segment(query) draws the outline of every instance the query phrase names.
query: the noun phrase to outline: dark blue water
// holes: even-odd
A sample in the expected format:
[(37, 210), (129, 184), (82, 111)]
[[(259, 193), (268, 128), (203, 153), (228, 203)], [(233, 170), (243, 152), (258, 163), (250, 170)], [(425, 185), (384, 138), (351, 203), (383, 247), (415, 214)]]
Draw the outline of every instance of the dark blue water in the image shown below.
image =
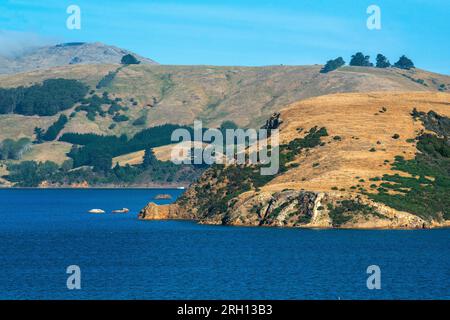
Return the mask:
[[(413, 299), (450, 298), (450, 230), (386, 231), (326, 230), (309, 230), (208, 226), (178, 221), (137, 221), (136, 213), (159, 193), (170, 193), (177, 197), (181, 190), (0, 190), (0, 299), (7, 299), (284, 299)], [(381, 269), (381, 290), (368, 290), (366, 284), (368, 265), (378, 265)], [(68, 290), (66, 268), (70, 265), (78, 265), (81, 269), (81, 290)], [(85, 213), (91, 208), (101, 208), (107, 211), (124, 207), (131, 208), (131, 213), (123, 215), (96, 215)]]

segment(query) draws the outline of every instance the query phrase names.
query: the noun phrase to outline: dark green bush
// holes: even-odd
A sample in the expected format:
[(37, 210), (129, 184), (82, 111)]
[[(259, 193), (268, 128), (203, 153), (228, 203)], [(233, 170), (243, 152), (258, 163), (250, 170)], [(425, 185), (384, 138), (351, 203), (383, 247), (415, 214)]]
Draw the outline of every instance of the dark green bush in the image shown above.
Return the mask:
[(147, 117), (144, 115), (140, 117), (133, 121), (132, 125), (134, 126), (138, 126), (145, 125), (147, 120)]
[(394, 67), (402, 69), (406, 69), (408, 70), (414, 68), (415, 68), (414, 63), (408, 58), (404, 55), (402, 55), (399, 59), (394, 65)]
[(130, 54), (127, 54), (123, 56), (121, 60), (121, 64), (127, 65), (136, 64), (140, 64), (140, 61), (134, 56)]
[(320, 73), (327, 73), (337, 69), (345, 65), (345, 62), (342, 57), (338, 57), (338, 58), (327, 61), (323, 68), (320, 71)]
[(351, 56), (351, 59), (349, 65), (352, 66), (359, 66), (372, 67), (373, 65), (370, 61), (370, 56), (366, 56), (362, 53), (361, 52), (357, 52), (357, 53)]

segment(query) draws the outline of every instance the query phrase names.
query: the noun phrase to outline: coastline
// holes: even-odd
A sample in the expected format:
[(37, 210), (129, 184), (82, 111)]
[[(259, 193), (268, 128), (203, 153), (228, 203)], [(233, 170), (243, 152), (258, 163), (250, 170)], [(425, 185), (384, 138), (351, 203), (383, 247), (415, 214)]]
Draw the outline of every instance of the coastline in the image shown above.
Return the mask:
[[(303, 224), (285, 224), (269, 222), (260, 217), (259, 219), (246, 219), (245, 221), (238, 219), (226, 219), (222, 216), (210, 217), (197, 215), (187, 208), (182, 206), (178, 203), (166, 204), (159, 205), (153, 202), (149, 202), (138, 214), (137, 219), (146, 221), (185, 220), (194, 222), (198, 224), (207, 225), (237, 226), (248, 227), (292, 228), (303, 229), (313, 229), (326, 230), (333, 229), (356, 230), (422, 230), (450, 228), (450, 220), (424, 220), (408, 213), (407, 216), (413, 216), (414, 220), (402, 220), (402, 216), (397, 216), (394, 218), (381, 219), (374, 217), (370, 220), (366, 219), (353, 221), (345, 224), (335, 225), (329, 219), (317, 219), (318, 215), (323, 215), (315, 210), (311, 211), (312, 216), (311, 222)], [(246, 210), (241, 207), (240, 214)]]
[(108, 186), (110, 185), (102, 186), (93, 186), (85, 187), (73, 186), (75, 187), (67, 186), (59, 186), (61, 187), (56, 186), (36, 187), (28, 187), (0, 186), (0, 190), (12, 190), (16, 189), (18, 190), (22, 189), (26, 190), (30, 190), (34, 189), (39, 190), (46, 190), (44, 189), (57, 190), (59, 189), (64, 190), (78, 190), (101, 189), (111, 190), (118, 189), (129, 189), (133, 190), (133, 189), (137, 190), (142, 189), (160, 189), (158, 190), (171, 189), (186, 190), (189, 185), (160, 185), (157, 184), (153, 185), (146, 185), (124, 186)]
[[(156, 205), (156, 208), (162, 209), (161, 215), (151, 216), (142, 216), (142, 213), (145, 208), (137, 215), (137, 219), (141, 221), (188, 221), (200, 225), (214, 225), (228, 227), (264, 228), (297, 229), (324, 230), (406, 230), (404, 231), (417, 230), (446, 229), (450, 228), (450, 221), (445, 221), (440, 224), (432, 223), (425, 227), (405, 227), (399, 226), (389, 227), (369, 226), (365, 225), (357, 226), (358, 225), (336, 227), (320, 225), (300, 225), (294, 226), (264, 225), (246, 224), (242, 223), (236, 224), (226, 224), (218, 222), (200, 220), (185, 216), (186, 217), (181, 216), (167, 217), (166, 208), (170, 208), (172, 206), (170, 205)], [(159, 186), (136, 186), (130, 187), (108, 186), (94, 186), (86, 188), (74, 187), (0, 187), (0, 190), (90, 190), (162, 190), (187, 190), (180, 186), (171, 186), (167, 187)]]
[(396, 227), (392, 228), (384, 227), (336, 227), (314, 226), (285, 226), (267, 225), (263, 225), (227, 224), (223, 224), (203, 222), (199, 220), (191, 219), (173, 218), (175, 219), (147, 219), (137, 218), (141, 221), (172, 221), (191, 222), (199, 225), (212, 226), (230, 227), (245, 228), (259, 228), (282, 229), (292, 229), (315, 230), (359, 230), (372, 231), (376, 230), (381, 231), (385, 230), (389, 231), (393, 230), (400, 231), (412, 231), (429, 230), (450, 229), (450, 223), (444, 225), (438, 226), (434, 226), (427, 228), (416, 228)]

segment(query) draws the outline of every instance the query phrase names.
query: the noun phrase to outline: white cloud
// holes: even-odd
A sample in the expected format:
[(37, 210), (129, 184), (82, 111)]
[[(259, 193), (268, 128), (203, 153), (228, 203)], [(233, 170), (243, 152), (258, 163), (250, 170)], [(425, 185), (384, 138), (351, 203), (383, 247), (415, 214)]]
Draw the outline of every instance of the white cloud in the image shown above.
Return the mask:
[(35, 34), (36, 33), (25, 32), (6, 30), (0, 30), (0, 55), (7, 57), (13, 57), (22, 54), (27, 51), (37, 47), (53, 44), (55, 43), (55, 40)]

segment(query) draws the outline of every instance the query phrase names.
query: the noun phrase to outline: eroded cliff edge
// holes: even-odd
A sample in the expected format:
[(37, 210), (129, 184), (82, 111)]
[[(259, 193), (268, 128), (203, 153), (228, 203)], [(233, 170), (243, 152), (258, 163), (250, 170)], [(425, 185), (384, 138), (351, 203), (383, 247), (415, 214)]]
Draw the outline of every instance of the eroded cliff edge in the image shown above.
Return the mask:
[(210, 215), (206, 215), (186, 206), (180, 206), (176, 204), (159, 206), (153, 203), (146, 206), (139, 214), (139, 218), (145, 220), (156, 220), (179, 219), (195, 220), (204, 224), (218, 224), (240, 226), (262, 226), (320, 228), (403, 228), (407, 229), (416, 228), (427, 228), (441, 225), (437, 223), (432, 223), (412, 214), (397, 211), (384, 205), (359, 198), (344, 201), (345, 208), (343, 212), (339, 212), (341, 196), (333, 193), (320, 193), (288, 190), (274, 193), (268, 192), (256, 193), (250, 192), (244, 195), (236, 202), (234, 206), (225, 212)]
[(450, 226), (450, 145), (449, 141), (450, 125), (450, 95), (429, 93), (389, 94), (374, 93), (370, 94), (347, 94), (328, 96), (302, 101), (283, 110), (281, 114), (283, 121), (280, 132), (280, 171), (277, 175), (268, 177), (260, 175), (259, 166), (212, 166), (173, 205), (161, 206), (150, 204), (139, 213), (140, 219), (190, 219), (207, 224), (291, 227), (332, 228), (426, 228)]

